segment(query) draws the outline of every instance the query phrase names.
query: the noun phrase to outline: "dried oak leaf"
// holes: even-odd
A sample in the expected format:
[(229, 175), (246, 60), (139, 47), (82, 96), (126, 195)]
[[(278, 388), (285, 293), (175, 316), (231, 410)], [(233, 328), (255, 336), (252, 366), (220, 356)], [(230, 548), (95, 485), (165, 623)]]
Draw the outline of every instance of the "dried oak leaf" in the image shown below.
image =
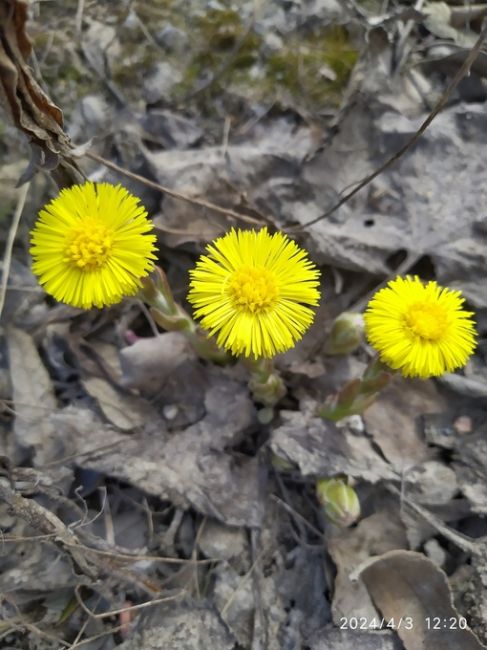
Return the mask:
[(82, 179), (72, 155), (72, 148), (69, 138), (64, 132), (62, 111), (53, 103), (37, 83), (27, 62), (32, 50), (31, 42), (25, 30), (27, 15), (27, 3), (23, 0), (0, 0), (0, 102), (9, 118), (18, 129), (25, 133), (31, 145), (31, 162), (19, 180), (19, 184), (28, 181), (39, 166), (51, 171), (56, 170), (56, 179), (60, 185), (69, 185)]

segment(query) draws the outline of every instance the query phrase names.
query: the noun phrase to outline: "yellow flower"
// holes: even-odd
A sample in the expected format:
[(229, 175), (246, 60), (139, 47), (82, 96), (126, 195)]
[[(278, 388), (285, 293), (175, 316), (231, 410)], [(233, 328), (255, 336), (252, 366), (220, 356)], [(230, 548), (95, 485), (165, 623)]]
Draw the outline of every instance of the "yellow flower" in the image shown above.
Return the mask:
[(308, 258), (308, 254), (281, 232), (270, 235), (265, 227), (259, 231), (245, 231), (233, 229), (207, 246), (208, 255), (200, 258), (195, 269), (190, 272), (191, 280), (188, 299), (195, 309), (195, 315), (210, 335), (217, 334), (217, 344), (237, 355), (269, 358), (294, 346), (313, 321), (314, 313), (307, 305), (317, 306), (319, 301), (319, 272)]
[(87, 182), (62, 190), (59, 195), (42, 209), (31, 233), (31, 254), (33, 258), (33, 271), (38, 277), (45, 290), (57, 300), (84, 309), (118, 303), (124, 296), (135, 295), (140, 285), (140, 278), (146, 276), (154, 267), (156, 235), (148, 234), (154, 226), (147, 218), (147, 213), (137, 198), (120, 185)]
[(443, 374), (464, 366), (475, 349), (476, 343), (475, 323), (472, 319), (473, 314), (463, 309), (464, 299), (460, 292), (441, 287), (433, 280), (424, 285), (419, 278), (407, 276), (406, 278), (399, 277), (389, 282), (386, 287), (378, 291), (368, 304), (364, 317), (366, 334), (369, 342), (379, 353), (381, 360), (395, 370), (399, 370), (406, 377), (415, 377), (426, 378)]

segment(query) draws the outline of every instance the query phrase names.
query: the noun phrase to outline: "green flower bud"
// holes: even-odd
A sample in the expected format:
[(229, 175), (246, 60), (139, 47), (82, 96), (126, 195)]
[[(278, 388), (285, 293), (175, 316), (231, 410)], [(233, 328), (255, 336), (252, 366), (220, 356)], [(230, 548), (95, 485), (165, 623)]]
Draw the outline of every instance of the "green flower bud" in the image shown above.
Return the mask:
[(292, 463), (286, 459), (281, 457), (274, 453), (272, 453), (271, 457), (271, 461), (272, 465), (277, 471), (284, 472), (290, 472), (296, 470), (296, 466)]
[(177, 310), (177, 306), (175, 302), (166, 276), (164, 272), (161, 268), (156, 266), (151, 275), (141, 279), (141, 287), (139, 291), (139, 298), (165, 316), (172, 316), (176, 314)]
[(357, 349), (363, 340), (364, 322), (362, 314), (351, 312), (344, 312), (335, 319), (328, 339), (325, 345), (325, 353), (331, 355), (344, 355), (352, 352)]
[(278, 403), (285, 395), (287, 391), (282, 378), (277, 374), (273, 374), (268, 377), (266, 381), (260, 381), (254, 377), (251, 378), (249, 382), (249, 388), (255, 401), (262, 404), (267, 407), (272, 407)]
[(316, 491), (318, 500), (323, 507), (326, 515), (331, 522), (340, 527), (347, 527), (356, 522), (359, 517), (361, 512), (359, 500), (355, 491), (351, 486), (347, 484), (346, 480), (341, 478), (334, 478), (332, 479), (318, 479), (316, 486)]

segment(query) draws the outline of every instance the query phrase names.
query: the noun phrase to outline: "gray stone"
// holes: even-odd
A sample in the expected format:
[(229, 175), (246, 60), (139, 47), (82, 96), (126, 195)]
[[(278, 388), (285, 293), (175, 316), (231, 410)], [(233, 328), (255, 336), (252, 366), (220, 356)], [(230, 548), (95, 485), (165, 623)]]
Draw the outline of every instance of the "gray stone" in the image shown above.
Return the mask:
[[(182, 606), (171, 611), (159, 610), (151, 617), (140, 621), (141, 629), (134, 634), (133, 638), (118, 646), (120, 650), (233, 650), (235, 641), (220, 618), (212, 610), (202, 607)], [(158, 620), (157, 624), (150, 624), (154, 619)]]
[(161, 61), (156, 64), (152, 73), (144, 81), (145, 98), (147, 103), (151, 104), (166, 98), (170, 93), (174, 86), (182, 80), (182, 73), (166, 61)]
[(242, 528), (236, 528), (227, 526), (215, 520), (208, 520), (205, 525), (199, 539), (199, 548), (207, 557), (222, 560), (228, 560), (242, 555), (246, 552), (248, 545), (245, 530)]

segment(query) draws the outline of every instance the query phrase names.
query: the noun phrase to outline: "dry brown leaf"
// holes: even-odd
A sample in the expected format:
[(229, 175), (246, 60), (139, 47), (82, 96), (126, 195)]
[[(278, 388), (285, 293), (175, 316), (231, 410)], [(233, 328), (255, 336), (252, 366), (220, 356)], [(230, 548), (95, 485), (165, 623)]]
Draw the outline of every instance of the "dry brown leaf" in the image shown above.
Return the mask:
[(167, 332), (155, 337), (141, 338), (132, 345), (124, 347), (120, 352), (120, 357), (122, 372), (122, 385), (130, 389), (135, 389), (152, 396), (160, 392), (170, 377), (180, 365), (189, 360), (193, 365), (197, 363), (196, 355), (185, 337), (179, 332)]
[(39, 354), (31, 336), (22, 330), (12, 328), (7, 331), (7, 341), (10, 373), (15, 414), (14, 432), (17, 445), (23, 448), (32, 447), (35, 452), (36, 462), (41, 464), (54, 458), (57, 453), (56, 429), (49, 420), (51, 413), (56, 411), (57, 405), (52, 382)]
[(431, 382), (404, 380), (398, 376), (391, 386), (382, 392), (374, 404), (367, 409), (363, 416), (367, 431), (378, 445), (386, 458), (400, 472), (430, 458), (432, 454), (418, 432), (418, 420), (421, 415), (446, 411), (446, 403)]
[(355, 529), (334, 529), (332, 535), (328, 541), (328, 550), (337, 568), (332, 608), (333, 617), (336, 625), (340, 625), (342, 617), (350, 618), (354, 617), (358, 618), (363, 617), (370, 621), (378, 615), (362, 582), (351, 580), (350, 573), (371, 556), (381, 554), (388, 550), (407, 547), (407, 541), (404, 527), (397, 514), (390, 508), (374, 514), (359, 522)]
[(263, 510), (263, 483), (265, 476), (258, 459), (237, 455), (230, 449), (241, 442), (247, 430), (255, 421), (255, 409), (248, 396), (246, 387), (208, 366), (204, 404), (205, 416), (190, 426), (169, 432), (164, 421), (155, 419), (131, 435), (123, 434), (104, 424), (94, 410), (69, 407), (52, 415), (51, 419), (60, 441), (64, 444), (63, 456), (78, 455), (77, 464), (130, 483), (146, 493), (171, 500), (180, 507), (194, 506), (197, 510), (234, 526), (246, 525), (259, 526)]
[(395, 550), (384, 554), (370, 563), (361, 571), (360, 576), (375, 604), (386, 620), (394, 619), (398, 634), (407, 650), (480, 650), (485, 648), (470, 629), (461, 629), (458, 622), (460, 615), (453, 605), (452, 598), (446, 574), (430, 560), (420, 553), (402, 550)]
[(82, 383), (85, 389), (97, 402), (105, 417), (114, 425), (119, 429), (123, 431), (129, 431), (142, 426), (147, 423), (157, 421), (158, 417), (156, 411), (148, 401), (140, 397), (117, 391), (107, 380), (99, 377), (90, 377), (83, 380)]

